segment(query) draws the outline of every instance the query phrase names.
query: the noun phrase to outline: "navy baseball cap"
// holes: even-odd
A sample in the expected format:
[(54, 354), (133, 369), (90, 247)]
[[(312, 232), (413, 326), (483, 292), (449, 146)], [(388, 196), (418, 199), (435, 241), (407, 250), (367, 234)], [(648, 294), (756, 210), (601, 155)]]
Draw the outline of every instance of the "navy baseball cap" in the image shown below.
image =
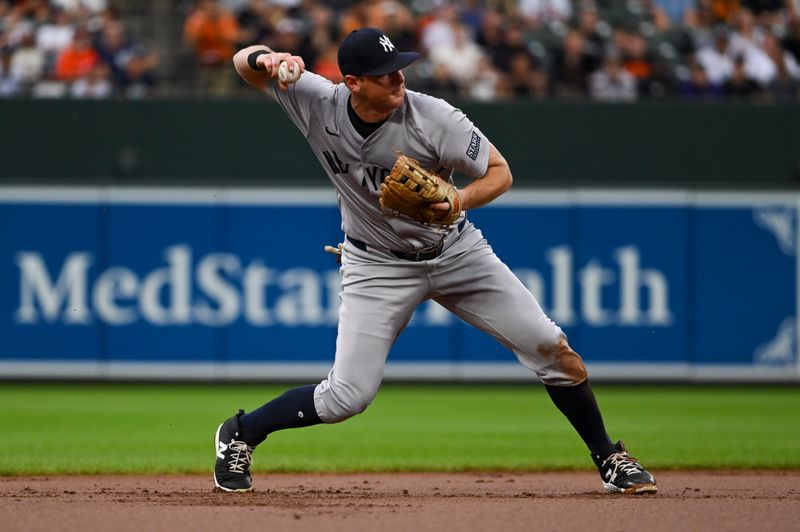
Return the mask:
[(353, 75), (380, 76), (403, 69), (421, 56), (416, 52), (399, 52), (389, 38), (381, 30), (374, 28), (363, 28), (351, 32), (344, 40), (338, 49), (338, 66), (343, 75)]

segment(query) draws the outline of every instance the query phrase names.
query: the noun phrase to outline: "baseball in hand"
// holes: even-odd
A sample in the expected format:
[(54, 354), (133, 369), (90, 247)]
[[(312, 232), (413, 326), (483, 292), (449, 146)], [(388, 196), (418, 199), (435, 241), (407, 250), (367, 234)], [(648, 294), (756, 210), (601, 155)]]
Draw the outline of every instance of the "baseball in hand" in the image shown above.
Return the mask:
[(282, 61), (279, 66), (278, 71), (278, 79), (282, 82), (287, 83), (293, 83), (297, 81), (301, 75), (299, 67), (295, 64), (290, 68), (286, 61)]

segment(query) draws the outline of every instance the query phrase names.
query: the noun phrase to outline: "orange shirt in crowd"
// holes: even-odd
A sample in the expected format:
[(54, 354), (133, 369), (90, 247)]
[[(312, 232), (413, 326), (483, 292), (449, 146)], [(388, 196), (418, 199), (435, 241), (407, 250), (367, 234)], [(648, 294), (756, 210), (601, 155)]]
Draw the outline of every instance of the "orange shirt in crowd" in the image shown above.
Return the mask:
[(733, 17), (740, 10), (739, 0), (711, 0), (711, 10), (716, 19), (730, 23), (733, 21)]
[(328, 79), (334, 83), (339, 83), (343, 81), (343, 77), (338, 66), (337, 53), (337, 48), (334, 46), (325, 50), (318, 58), (314, 66), (313, 71), (317, 74)]
[(89, 73), (100, 60), (98, 53), (90, 46), (73, 45), (73, 44), (64, 49), (58, 56), (55, 67), (55, 74), (57, 79), (68, 81), (74, 80)]
[(186, 39), (193, 47), (196, 54), (201, 63), (207, 65), (218, 65), (224, 62), (229, 62), (234, 52), (234, 44), (238, 36), (238, 25), (234, 17), (229, 12), (218, 8), (214, 14), (204, 10), (197, 10), (190, 15), (185, 24), (184, 31)]

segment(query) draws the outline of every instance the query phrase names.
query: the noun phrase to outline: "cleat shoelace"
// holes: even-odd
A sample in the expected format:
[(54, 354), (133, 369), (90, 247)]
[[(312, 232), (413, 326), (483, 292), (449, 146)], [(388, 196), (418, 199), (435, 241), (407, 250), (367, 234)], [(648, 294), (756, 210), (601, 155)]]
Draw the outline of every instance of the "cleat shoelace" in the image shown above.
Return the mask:
[(245, 474), (245, 469), (252, 463), (252, 453), (254, 449), (253, 447), (249, 447), (245, 442), (232, 440), (228, 446), (231, 460), (228, 463), (230, 472), (240, 473)]
[(619, 452), (611, 455), (605, 460), (603, 465), (609, 462), (614, 468), (614, 473), (620, 471), (626, 475), (630, 475), (638, 473), (642, 471), (642, 468), (637, 459), (628, 455), (626, 452)]

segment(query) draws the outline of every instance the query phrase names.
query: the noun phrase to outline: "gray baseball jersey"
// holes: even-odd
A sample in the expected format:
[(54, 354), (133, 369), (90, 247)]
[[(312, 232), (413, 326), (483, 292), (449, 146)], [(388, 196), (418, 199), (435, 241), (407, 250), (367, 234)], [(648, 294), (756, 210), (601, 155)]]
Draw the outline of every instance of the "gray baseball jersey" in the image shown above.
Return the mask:
[[(397, 150), (418, 160), (425, 167), (452, 181), (454, 169), (475, 180), (487, 172), (490, 142), (462, 112), (441, 99), (407, 90), (404, 104), (368, 138), (362, 138), (348, 118), (348, 88), (307, 71), (286, 92), (274, 85), (271, 90), (284, 110), (306, 138), (337, 191), (343, 230), (347, 236), (342, 257), (342, 288), (335, 362), (327, 378), (315, 388), (315, 406), (321, 419), (329, 423), (343, 420), (364, 410), (378, 392), (388, 351), (421, 302), (432, 298), (470, 324), (492, 335), (509, 348), (546, 383), (567, 385), (581, 382), (586, 376), (579, 358), (569, 347), (560, 328), (548, 319), (533, 296), (496, 256), (480, 232), (463, 216), (448, 228), (423, 224), (406, 217), (382, 213), (379, 204), (379, 186), (394, 164)], [(427, 248), (442, 242), (442, 253), (431, 260), (414, 261), (398, 258), (398, 253)]]
[(409, 250), (437, 243), (448, 229), (421, 224), (403, 216), (387, 216), (381, 213), (378, 201), (380, 184), (393, 167), (397, 150), (418, 160), (423, 166), (452, 181), (453, 170), (457, 169), (469, 178), (479, 178), (487, 171), (489, 144), (482, 134), (462, 112), (440, 99), (412, 91), (407, 91), (406, 104), (395, 112), (381, 128), (364, 140), (350, 123), (347, 111), (349, 91), (344, 84), (335, 85), (326, 79), (307, 71), (288, 91), (273, 90), (279, 102), (306, 138), (337, 191), (342, 218), (342, 228), (345, 233), (359, 239), (388, 249)]

